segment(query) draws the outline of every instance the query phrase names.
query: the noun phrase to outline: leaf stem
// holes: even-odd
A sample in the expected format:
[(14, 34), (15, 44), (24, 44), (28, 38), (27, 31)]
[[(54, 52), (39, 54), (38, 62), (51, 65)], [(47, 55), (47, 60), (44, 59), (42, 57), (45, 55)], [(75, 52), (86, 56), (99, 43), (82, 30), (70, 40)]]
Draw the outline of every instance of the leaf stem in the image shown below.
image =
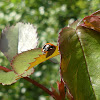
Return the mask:
[(6, 72), (13, 71), (5, 67), (1, 66), (0, 65), (0, 70), (2, 70)]
[[(52, 93), (54, 92), (52, 92), (48, 89), (34, 80), (33, 80), (28, 77), (23, 77), (23, 78), (31, 83), (36, 86), (42, 89), (43, 90), (55, 99), (55, 95)], [(1, 66), (0, 65), (0, 70), (7, 71), (5, 72), (13, 71), (5, 67)]]
[(24, 77), (24, 79), (30, 82), (34, 85), (40, 88), (51, 96), (55, 99), (55, 97), (53, 93), (48, 89), (44, 86), (40, 84), (34, 80), (29, 78), (30, 77)]

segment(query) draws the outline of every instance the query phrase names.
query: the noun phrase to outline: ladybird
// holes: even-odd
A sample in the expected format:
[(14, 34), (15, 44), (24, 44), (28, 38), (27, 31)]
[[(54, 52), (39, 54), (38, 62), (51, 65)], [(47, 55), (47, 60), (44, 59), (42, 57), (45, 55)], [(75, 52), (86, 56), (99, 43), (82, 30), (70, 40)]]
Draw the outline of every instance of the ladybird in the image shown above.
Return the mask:
[(56, 46), (50, 43), (47, 43), (43, 46), (42, 51), (44, 55), (46, 53), (53, 50), (54, 51), (56, 47)]

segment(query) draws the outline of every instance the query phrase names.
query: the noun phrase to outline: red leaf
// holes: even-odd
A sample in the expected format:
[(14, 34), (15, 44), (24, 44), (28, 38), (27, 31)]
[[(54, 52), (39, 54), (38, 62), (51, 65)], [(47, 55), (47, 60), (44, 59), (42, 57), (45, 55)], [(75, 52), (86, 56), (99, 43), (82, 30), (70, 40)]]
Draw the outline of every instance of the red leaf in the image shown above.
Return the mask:
[(52, 92), (54, 95), (55, 100), (61, 100), (61, 99), (57, 91), (52, 87), (51, 86)]
[(64, 83), (61, 78), (61, 82), (57, 82), (60, 95), (60, 96), (63, 100), (65, 97), (65, 92)]
[(99, 16), (91, 15), (92, 16), (88, 16), (83, 19), (84, 25), (85, 26), (89, 28), (93, 29), (100, 32), (100, 17)]

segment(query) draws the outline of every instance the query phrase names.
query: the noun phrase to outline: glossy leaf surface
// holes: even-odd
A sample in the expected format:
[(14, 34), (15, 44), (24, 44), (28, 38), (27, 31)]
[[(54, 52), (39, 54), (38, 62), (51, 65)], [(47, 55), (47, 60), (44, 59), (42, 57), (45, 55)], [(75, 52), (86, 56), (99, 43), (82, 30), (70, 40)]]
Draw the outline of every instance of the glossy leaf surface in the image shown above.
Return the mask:
[(10, 62), (13, 57), (14, 56), (15, 56), (17, 52), (18, 54), (18, 25), (15, 26), (9, 27), (4, 30), (3, 31), (1, 35), (0, 44), (0, 51), (2, 51), (6, 57), (7, 57)]
[(90, 16), (88, 16), (83, 19), (84, 22), (84, 26), (86, 26), (92, 29), (100, 32), (100, 17), (92, 15)]
[(21, 23), (18, 23), (14, 26), (8, 27), (3, 30), (1, 35), (0, 44), (0, 49), (8, 59), (10, 62), (14, 56), (18, 53), (20, 53), (24, 51), (30, 50), (36, 48), (38, 40), (37, 36), (36, 29), (33, 25), (28, 23), (28, 25), (26, 22), (26, 24), (19, 22)]
[(59, 48), (61, 55), (61, 72), (62, 76), (68, 87), (75, 100), (95, 100), (95, 99), (99, 100), (100, 98), (100, 75), (98, 74), (100, 71), (100, 37), (100, 33), (92, 30), (90, 29), (79, 27), (77, 28), (77, 32), (72, 28), (66, 27), (60, 32), (59, 41)]
[(89, 71), (89, 74), (92, 85), (93, 88), (97, 99), (98, 100), (100, 99), (100, 32), (93, 31), (93, 30), (82, 27), (78, 27), (77, 29), (77, 33), (80, 40), (81, 45), (83, 50), (86, 62), (88, 73)]

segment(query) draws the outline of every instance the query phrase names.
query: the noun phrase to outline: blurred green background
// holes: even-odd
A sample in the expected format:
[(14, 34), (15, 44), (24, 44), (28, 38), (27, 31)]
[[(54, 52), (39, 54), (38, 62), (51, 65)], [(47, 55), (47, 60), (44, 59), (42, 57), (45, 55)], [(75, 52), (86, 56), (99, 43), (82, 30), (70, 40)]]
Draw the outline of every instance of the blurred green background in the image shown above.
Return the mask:
[[(3, 29), (7, 26), (14, 25), (18, 22), (31, 23), (38, 28), (37, 29), (39, 40), (38, 47), (42, 47), (45, 43), (50, 42), (56, 44), (57, 44), (58, 34), (61, 29), (62, 28), (66, 26), (76, 20), (79, 19), (83, 18), (100, 9), (100, 0), (0, 0), (0, 34), (2, 30)], [(50, 96), (40, 89), (23, 79), (20, 79), (17, 83), (13, 84), (10, 86), (2, 86), (0, 83), (0, 100), (54, 100)], [(29, 77), (36, 80), (40, 83), (44, 85), (50, 89), (51, 86), (55, 87), (57, 90), (56, 81), (60, 79), (59, 68), (60, 65), (59, 64), (55, 64), (49, 61), (47, 61), (35, 67), (35, 73)], [(9, 63), (0, 51), (0, 65), (3, 66), (9, 66)]]

